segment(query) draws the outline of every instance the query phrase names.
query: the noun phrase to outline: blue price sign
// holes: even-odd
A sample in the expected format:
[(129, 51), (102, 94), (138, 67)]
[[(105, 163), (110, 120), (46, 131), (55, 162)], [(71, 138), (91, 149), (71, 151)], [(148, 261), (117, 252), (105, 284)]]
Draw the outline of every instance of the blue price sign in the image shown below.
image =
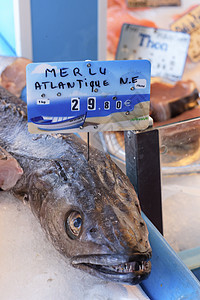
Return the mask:
[(148, 127), (149, 123), (150, 80), (150, 74), (151, 66), (149, 61), (145, 60), (139, 60), (137, 61), (94, 61), (74, 62), (36, 63), (27, 65), (27, 93), (28, 115), (28, 125), (30, 133), (42, 133), (63, 132), (61, 133), (84, 131), (88, 132), (93, 131), (126, 130), (133, 129), (142, 130)]

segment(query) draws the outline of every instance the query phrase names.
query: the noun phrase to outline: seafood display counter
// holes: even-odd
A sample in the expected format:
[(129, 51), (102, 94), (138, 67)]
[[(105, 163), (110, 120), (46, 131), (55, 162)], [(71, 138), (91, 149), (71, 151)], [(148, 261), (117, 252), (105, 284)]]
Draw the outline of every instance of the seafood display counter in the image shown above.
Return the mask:
[[(32, 137), (26, 130), (26, 106), (18, 97), (26, 101), (26, 86), (25, 67), (31, 61), (21, 58), (8, 58), (7, 64), (12, 66), (5, 69), (4, 62), (5, 58), (0, 57), (1, 73), (0, 88), (2, 95), (0, 99), (2, 119), (0, 134), (3, 142), (1, 159), (5, 162), (11, 153), (10, 159), (20, 161), (17, 167), (19, 179), (23, 172), (26, 183), (10, 186), (16, 197), (23, 198), (23, 203), (6, 191), (0, 192), (0, 234), (1, 238), (0, 257), (0, 299), (5, 300), (48, 299), (115, 300), (148, 299), (157, 300), (200, 299), (199, 273), (200, 269), (200, 200), (200, 146), (199, 63), (192, 62), (187, 55), (187, 46), (183, 52), (187, 64), (176, 78), (179, 62), (179, 55), (164, 54), (161, 63), (151, 51), (147, 59), (156, 63), (158, 71), (165, 75), (167, 67), (172, 77), (180, 81), (176, 83), (164, 78), (152, 75), (150, 107), (150, 127), (142, 132), (101, 132), (90, 135), (90, 144), (104, 153), (91, 148), (74, 135), (69, 136), (57, 135)], [(139, 33), (138, 25), (152, 27), (140, 34), (140, 45), (157, 50), (167, 50), (167, 46), (153, 41), (154, 34), (166, 32), (170, 29), (169, 21), (173, 22), (189, 9), (188, 4), (183, 0), (181, 15), (177, 16), (172, 7), (158, 8), (157, 13), (152, 9), (141, 9), (130, 12), (125, 5), (125, 1), (108, 1), (108, 58), (119, 59), (119, 51), (123, 54), (120, 59), (125, 60), (142, 59), (136, 56), (138, 49), (130, 51), (131, 43), (120, 44), (116, 53), (117, 43), (119, 39), (119, 30), (114, 27), (117, 19), (126, 23), (132, 20), (131, 16), (136, 15), (133, 26), (129, 24), (123, 28)], [(16, 75), (23, 69), (20, 86), (13, 84), (17, 78), (12, 68), (16, 69)], [(132, 136), (137, 137), (127, 152), (125, 140)], [(138, 194), (143, 212), (142, 216), (149, 230), (142, 221), (136, 193)], [(141, 137), (145, 152), (139, 151), (137, 143)], [(138, 181), (142, 182), (143, 197), (139, 197)], [(133, 169), (126, 167), (132, 162), (140, 161), (140, 165), (134, 164)], [(0, 47), (0, 54), (13, 55)], [(108, 247), (108, 252), (98, 252), (100, 248)], [(8, 94), (2, 87), (8, 90), (18, 98)], [(86, 135), (79, 134), (81, 138), (87, 142)], [(120, 238), (127, 235), (128, 239), (124, 241)], [(29, 206), (40, 221), (33, 216)], [(127, 173), (132, 185), (123, 173)], [(151, 264), (147, 261), (151, 255), (152, 248)], [(116, 250), (123, 249), (119, 256)], [(99, 278), (90, 275), (99, 273)], [(112, 160), (119, 166), (120, 170), (113, 164)], [(46, 230), (46, 237), (40, 225)], [(90, 269), (89, 274), (82, 271)], [(196, 1), (190, 1), (196, 7)], [(46, 182), (42, 177), (49, 177)], [(113, 186), (114, 194), (109, 187)], [(148, 231), (151, 249), (148, 242)], [(91, 165), (89, 161), (89, 149), (90, 153)], [(131, 177), (137, 181), (135, 185)], [(147, 141), (147, 135), (152, 142)], [(47, 54), (44, 50), (45, 60)]]
[(89, 300), (100, 299), (104, 300), (109, 299), (116, 300), (172, 299), (176, 300), (182, 298), (194, 300), (200, 298), (200, 287), (199, 283), (158, 231), (147, 218), (143, 214), (143, 217), (148, 227), (153, 254), (151, 261), (152, 263), (152, 271), (150, 277), (140, 285), (132, 286), (108, 282), (93, 277), (70, 266), (68, 261), (64, 260), (62, 256), (57, 252), (47, 239), (39, 224), (31, 212), (29, 207), (5, 192), (0, 193), (0, 234), (1, 238), (0, 259), (1, 272), (0, 281), (0, 285), (1, 299), (5, 300), (10, 299), (20, 300), (33, 299), (31, 300), (39, 299), (43, 300), (48, 299), (71, 299), (73, 300), (78, 299)]

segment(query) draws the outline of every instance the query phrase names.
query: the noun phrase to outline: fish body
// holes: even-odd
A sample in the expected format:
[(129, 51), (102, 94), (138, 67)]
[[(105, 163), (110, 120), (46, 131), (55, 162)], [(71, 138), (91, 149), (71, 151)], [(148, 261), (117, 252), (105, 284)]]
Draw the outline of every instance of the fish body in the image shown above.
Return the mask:
[(142, 218), (139, 202), (133, 187), (126, 176), (112, 161), (109, 156), (91, 147), (89, 162), (87, 158), (87, 145), (80, 139), (74, 135), (33, 135), (27, 131), (26, 106), (21, 100), (0, 87), (0, 145), (17, 160), (23, 170), (23, 174), (11, 190), (15, 196), (29, 203), (33, 212), (39, 220), (47, 235), (57, 249), (66, 257), (70, 258), (71, 263), (74, 267), (79, 268), (101, 278), (123, 283), (136, 284), (149, 276), (151, 269), (149, 259), (151, 255), (151, 249), (148, 239), (147, 227)]

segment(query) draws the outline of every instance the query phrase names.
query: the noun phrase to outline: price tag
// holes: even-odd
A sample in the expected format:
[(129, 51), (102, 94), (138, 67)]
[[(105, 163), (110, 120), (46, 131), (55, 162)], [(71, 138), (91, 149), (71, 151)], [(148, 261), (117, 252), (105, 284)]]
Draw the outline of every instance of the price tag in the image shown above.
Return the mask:
[(189, 45), (190, 37), (187, 33), (177, 32), (166, 30), (128, 24), (124, 24), (122, 27), (120, 39), (118, 46), (116, 57), (117, 61), (118, 60), (147, 59), (151, 61), (152, 68), (151, 73), (152, 76), (157, 76), (175, 81), (177, 81), (181, 79), (183, 73)]
[(193, 62), (197, 62), (200, 61), (200, 5), (199, 5), (186, 14), (171, 25), (171, 29), (178, 32), (186, 32), (191, 35), (190, 45), (189, 46), (188, 55)]
[(86, 131), (87, 132), (93, 131), (138, 130), (142, 130), (148, 127), (149, 123), (149, 113), (151, 66), (150, 62), (146, 60), (132, 61), (97, 61), (41, 63), (35, 63), (27, 65), (27, 93), (28, 115), (28, 128), (31, 133), (61, 133)]
[(168, 6), (180, 6), (181, 2), (180, 0), (127, 0), (127, 6), (131, 8), (140, 7), (151, 7)]

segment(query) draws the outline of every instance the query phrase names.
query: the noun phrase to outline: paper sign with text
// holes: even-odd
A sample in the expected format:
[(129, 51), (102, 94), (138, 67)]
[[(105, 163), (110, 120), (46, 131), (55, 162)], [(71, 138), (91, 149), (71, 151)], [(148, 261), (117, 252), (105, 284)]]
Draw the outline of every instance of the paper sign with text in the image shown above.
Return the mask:
[(190, 40), (190, 36), (186, 33), (179, 32), (175, 32), (167, 30), (153, 28), (128, 24), (124, 24), (122, 27), (120, 39), (118, 46), (116, 57), (117, 60), (146, 59), (151, 61), (151, 75), (154, 77), (160, 77), (174, 81), (178, 81), (182, 78)]
[(171, 29), (178, 32), (185, 32), (191, 35), (190, 45), (189, 46), (188, 55), (193, 62), (197, 62), (200, 61), (200, 5), (199, 5), (180, 18), (171, 25)]
[(93, 61), (38, 63), (32, 63), (27, 66), (27, 94), (28, 116), (28, 128), (31, 133), (56, 133), (101, 131), (130, 130), (142, 130), (147, 128), (149, 124), (150, 81), (151, 75), (151, 65), (149, 61), (145, 60), (132, 61)]
[(127, 5), (129, 8), (142, 7), (151, 7), (168, 6), (180, 6), (181, 2), (181, 0), (125, 0), (127, 1)]

